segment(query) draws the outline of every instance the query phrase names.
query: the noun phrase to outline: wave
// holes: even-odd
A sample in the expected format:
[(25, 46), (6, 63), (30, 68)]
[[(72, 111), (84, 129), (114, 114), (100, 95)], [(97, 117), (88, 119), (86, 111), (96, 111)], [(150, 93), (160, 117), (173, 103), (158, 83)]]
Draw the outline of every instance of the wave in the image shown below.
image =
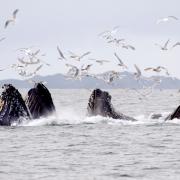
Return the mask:
[[(39, 119), (29, 120), (30, 121), (25, 120), (21, 122), (18, 126), (54, 126), (54, 125), (58, 126), (69, 125), (88, 124), (100, 124), (119, 125), (152, 125), (156, 124), (169, 123), (180, 124), (180, 120), (179, 119), (175, 119), (170, 121), (165, 121), (165, 116), (166, 118), (169, 113), (170, 112), (164, 112), (160, 114), (163, 116), (158, 119), (152, 119), (152, 114), (148, 115), (150, 116), (140, 115), (139, 115), (133, 118), (137, 119), (137, 121), (131, 121), (120, 119), (114, 119), (107, 117), (98, 116), (88, 117), (84, 115), (76, 114), (78, 113), (71, 111), (73, 110), (65, 110), (67, 111), (62, 111), (60, 112), (47, 117), (44, 117)], [(15, 124), (14, 124), (15, 126), (17, 125)]]

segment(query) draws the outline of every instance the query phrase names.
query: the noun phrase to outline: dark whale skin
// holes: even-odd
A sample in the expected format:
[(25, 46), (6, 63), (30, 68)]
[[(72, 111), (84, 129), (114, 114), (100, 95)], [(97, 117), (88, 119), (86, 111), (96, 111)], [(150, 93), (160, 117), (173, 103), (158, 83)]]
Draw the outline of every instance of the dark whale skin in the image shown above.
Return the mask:
[(30, 114), (26, 105), (21, 95), (17, 89), (13, 86), (10, 84), (5, 84), (2, 88), (4, 89), (1, 95), (1, 100), (3, 103), (0, 113), (0, 125), (3, 126), (10, 126), (14, 123), (20, 123), (23, 117), (23, 119), (30, 119)]
[(36, 83), (34, 87), (35, 88), (30, 89), (28, 92), (25, 102), (27, 106), (28, 107), (30, 112), (33, 119), (35, 119), (39, 118), (43, 116), (47, 116), (55, 112), (55, 108), (51, 95), (49, 91), (44, 85), (45, 84), (40, 83)]
[(174, 111), (173, 113), (167, 116), (165, 120), (171, 120), (176, 119), (174, 118), (180, 119), (180, 106), (178, 106)]
[(135, 121), (137, 120), (133, 118), (125, 115), (119, 112), (116, 112), (111, 103), (111, 96), (108, 92), (100, 90), (101, 89), (94, 89), (89, 99), (87, 110), (87, 115), (90, 116), (95, 116), (99, 115), (105, 117), (110, 117), (114, 119), (119, 119)]

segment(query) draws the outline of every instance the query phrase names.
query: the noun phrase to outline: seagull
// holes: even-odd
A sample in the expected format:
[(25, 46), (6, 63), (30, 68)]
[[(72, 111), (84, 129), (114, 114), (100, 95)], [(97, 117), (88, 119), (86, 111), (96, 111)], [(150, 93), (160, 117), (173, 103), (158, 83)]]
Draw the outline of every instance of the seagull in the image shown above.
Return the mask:
[(63, 59), (66, 60), (65, 56), (64, 55), (60, 49), (58, 45), (57, 48), (57, 49), (60, 56), (58, 59), (63, 60)]
[(160, 24), (162, 22), (167, 22), (171, 20), (179, 20), (177, 17), (173, 16), (169, 16), (167, 17), (161, 18), (156, 21), (156, 24)]
[[(33, 46), (32, 46), (28, 48), (21, 48), (17, 49), (17, 51), (24, 52), (26, 56), (27, 55), (29, 57), (30, 61), (24, 61), (23, 63), (22, 58), (17, 59), (22, 63), (25, 64), (29, 65), (28, 64), (30, 65), (31, 64), (38, 64), (40, 62), (44, 63), (45, 65), (50, 66), (50, 64), (38, 58), (37, 56), (40, 52), (40, 49), (39, 49), (34, 52), (32, 52), (32, 47), (35, 47)], [(36, 61), (33, 61), (33, 59), (36, 59)]]
[(7, 20), (5, 23), (4, 29), (5, 28), (7, 28), (9, 24), (16, 21), (16, 17), (19, 10), (20, 9), (15, 9), (17, 10), (14, 10), (12, 18)]
[(167, 51), (168, 50), (167, 46), (170, 41), (169, 38), (164, 45), (164, 46), (158, 44), (154, 44), (160, 47), (161, 49), (162, 50)]
[(119, 64), (118, 65), (126, 69), (128, 69), (128, 68), (119, 57), (116, 52), (115, 54), (114, 52), (114, 55), (117, 59), (119, 62)]
[(79, 61), (83, 58), (91, 53), (90, 51), (83, 53), (85, 54), (79, 55), (78, 55), (70, 51), (68, 52), (71, 54), (70, 57), (71, 58), (76, 60)]
[(141, 71), (135, 63), (134, 66), (136, 70), (136, 73), (135, 71), (134, 75), (137, 81), (138, 80), (139, 80), (142, 74)]
[(69, 74), (71, 78), (78, 78), (79, 74), (80, 74), (80, 70), (75, 66), (70, 64), (66, 64), (67, 67), (71, 67), (70, 68), (67, 74), (69, 77)]
[(112, 72), (109, 72), (108, 77), (108, 79), (105, 79), (105, 77), (103, 77), (103, 80), (108, 83), (108, 84), (113, 82), (115, 79), (119, 78), (119, 76), (118, 72), (114, 71), (110, 71)]
[(163, 70), (167, 73), (165, 74), (169, 76), (170, 75), (167, 69), (168, 68), (166, 68), (162, 66), (159, 66), (155, 68), (151, 67), (145, 68), (144, 71), (150, 71), (150, 70), (158, 73), (162, 71), (160, 70)]
[(111, 61), (107, 60), (101, 60), (90, 58), (89, 60), (95, 61), (101, 65), (103, 65), (103, 63), (107, 63)]

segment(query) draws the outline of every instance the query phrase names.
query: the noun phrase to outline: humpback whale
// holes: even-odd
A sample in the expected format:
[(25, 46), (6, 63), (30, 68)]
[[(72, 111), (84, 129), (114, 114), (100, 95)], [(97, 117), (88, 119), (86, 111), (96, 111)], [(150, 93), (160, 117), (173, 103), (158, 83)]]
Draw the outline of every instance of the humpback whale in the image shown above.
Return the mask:
[(28, 107), (32, 117), (34, 119), (40, 118), (40, 117), (49, 115), (55, 112), (55, 107), (50, 93), (48, 89), (41, 83), (35, 83), (34, 88), (30, 89), (28, 92), (25, 102), (27, 106)]
[(22, 120), (26, 119), (30, 119), (30, 114), (26, 105), (21, 95), (17, 89), (13, 86), (10, 84), (6, 84), (2, 86), (3, 91), (0, 98), (1, 102), (0, 119), (0, 125), (3, 126), (9, 126), (13, 124), (14, 123), (20, 123)]
[(108, 92), (100, 90), (101, 89), (95, 89), (90, 96), (88, 104), (87, 111), (88, 116), (93, 116), (100, 115), (106, 117), (110, 117), (116, 119), (121, 119), (135, 121), (137, 120), (133, 118), (125, 115), (119, 112), (116, 112), (111, 103), (111, 96)]

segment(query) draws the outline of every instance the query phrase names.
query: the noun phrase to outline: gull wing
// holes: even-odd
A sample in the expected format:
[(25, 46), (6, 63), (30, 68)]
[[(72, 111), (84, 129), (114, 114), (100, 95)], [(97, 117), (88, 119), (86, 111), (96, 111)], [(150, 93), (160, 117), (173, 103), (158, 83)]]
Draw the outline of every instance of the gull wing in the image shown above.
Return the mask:
[(137, 65), (135, 63), (134, 66), (136, 70), (139, 75), (141, 74), (141, 72)]
[(135, 50), (135, 47), (131, 45), (128, 45), (127, 47), (133, 50)]
[(152, 69), (154, 68), (149, 67), (147, 68), (145, 68), (144, 71), (154, 70)]
[(63, 54), (58, 45), (57, 48), (59, 54), (62, 59), (66, 59)]
[(180, 20), (175, 16), (168, 16), (168, 18), (171, 18), (175, 20)]
[(34, 72), (35, 73), (40, 70), (43, 66), (43, 64), (42, 64), (36, 68)]
[(5, 28), (7, 28), (10, 23), (14, 21), (12, 20), (7, 20), (5, 23), (4, 29)]
[(102, 36), (108, 33), (111, 33), (109, 32), (111, 31), (108, 30), (104, 31), (99, 34), (98, 35), (98, 36)]
[(177, 46), (180, 45), (180, 42), (178, 42), (171, 47), (173, 48)]
[(19, 9), (15, 9), (13, 13), (13, 18), (16, 19), (17, 14), (19, 11)]
[(32, 54), (35, 56), (40, 53), (40, 49), (37, 50), (37, 51)]
[(167, 46), (170, 40), (168, 39), (164, 46), (164, 48), (167, 48)]
[(122, 60), (121, 60), (117, 54), (118, 53), (114, 53), (115, 57), (117, 58), (121, 65), (123, 65), (124, 64)]
[(166, 68), (162, 66), (158, 66), (157, 68), (165, 70), (167, 75), (169, 76), (170, 75), (167, 68)]
[(89, 51), (81, 55), (79, 59), (80, 59), (90, 54), (92, 52)]
[(27, 64), (29, 62), (24, 61), (24, 57), (20, 58), (18, 58), (18, 61), (23, 64)]

